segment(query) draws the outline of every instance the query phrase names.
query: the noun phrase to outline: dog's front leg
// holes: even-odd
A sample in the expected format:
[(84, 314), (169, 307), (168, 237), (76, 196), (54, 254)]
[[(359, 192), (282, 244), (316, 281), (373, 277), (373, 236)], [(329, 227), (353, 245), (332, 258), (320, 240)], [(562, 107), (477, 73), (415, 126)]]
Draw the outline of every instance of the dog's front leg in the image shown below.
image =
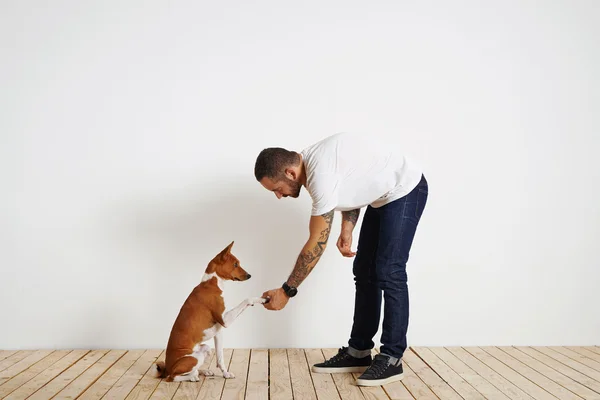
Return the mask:
[[(222, 372), (224, 378), (229, 379), (235, 378), (235, 375), (227, 370), (227, 368), (224, 362), (223, 349), (223, 343), (222, 328), (219, 327), (214, 337), (216, 357), (217, 357), (217, 366)], [(250, 305), (248, 301), (245, 300), (233, 309), (223, 314), (222, 318), (224, 323), (224, 327), (229, 327), (234, 320)]]
[[(236, 307), (223, 314), (224, 327), (229, 327), (233, 322), (246, 308), (255, 304), (261, 304), (266, 302), (267, 300), (259, 297), (257, 298), (252, 298), (244, 300)], [(216, 357), (217, 357), (217, 365), (221, 370), (225, 378), (235, 378), (234, 374), (228, 371), (224, 363), (223, 350), (222, 330), (219, 327), (214, 337)]]
[(261, 304), (266, 302), (266, 299), (258, 297), (256, 298), (250, 298), (243, 301), (237, 306), (223, 314), (224, 327), (229, 327), (239, 316), (246, 308), (255, 304)]
[(222, 372), (224, 378), (228, 379), (235, 378), (235, 375), (227, 370), (227, 368), (224, 362), (223, 351), (223, 343), (222, 332), (220, 328), (214, 337), (215, 349), (217, 360), (217, 366)]

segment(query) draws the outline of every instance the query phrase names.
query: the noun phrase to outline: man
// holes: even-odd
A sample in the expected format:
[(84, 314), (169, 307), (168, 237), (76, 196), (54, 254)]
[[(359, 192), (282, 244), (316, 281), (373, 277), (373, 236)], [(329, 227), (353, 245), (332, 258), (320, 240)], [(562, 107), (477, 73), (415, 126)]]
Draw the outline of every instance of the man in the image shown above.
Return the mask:
[[(282, 287), (265, 292), (263, 296), (271, 299), (264, 306), (270, 310), (281, 310), (296, 295), (299, 286), (315, 266), (326, 248), (335, 210), (342, 212), (342, 224), (337, 246), (343, 257), (354, 257), (353, 268), (356, 292), (353, 324), (347, 348), (343, 346), (333, 358), (313, 366), (313, 372), (333, 373), (340, 372), (363, 372), (356, 383), (365, 386), (375, 386), (403, 379), (401, 359), (407, 346), (406, 335), (409, 316), (409, 303), (406, 267), (415, 232), (428, 197), (428, 185), (420, 169), (402, 155), (392, 150), (392, 145), (378, 143), (374, 139), (346, 133), (338, 133), (304, 149), (299, 153), (280, 148), (267, 148), (258, 155), (255, 166), (255, 178), (268, 190), (274, 192), (277, 197), (299, 197), (303, 185), (312, 198), (312, 209), (309, 227), (310, 235), (299, 256), (292, 272)], [(371, 359), (372, 339), (379, 327), (382, 292), (385, 303), (380, 353)], [(351, 250), (353, 230), (359, 217), (360, 209), (367, 206), (362, 224), (356, 253)]]

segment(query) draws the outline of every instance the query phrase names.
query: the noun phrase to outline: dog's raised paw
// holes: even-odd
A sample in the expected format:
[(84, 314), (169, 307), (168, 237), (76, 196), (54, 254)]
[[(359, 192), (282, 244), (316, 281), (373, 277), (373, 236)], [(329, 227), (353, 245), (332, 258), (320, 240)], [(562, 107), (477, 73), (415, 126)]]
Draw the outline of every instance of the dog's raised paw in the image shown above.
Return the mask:
[(223, 373), (223, 377), (226, 379), (231, 379), (235, 378), (235, 375), (231, 372), (227, 371)]
[(267, 302), (267, 300), (266, 298), (258, 297), (254, 297), (256, 298), (252, 298), (248, 299), (248, 300), (251, 305), (259, 304), (263, 304)]

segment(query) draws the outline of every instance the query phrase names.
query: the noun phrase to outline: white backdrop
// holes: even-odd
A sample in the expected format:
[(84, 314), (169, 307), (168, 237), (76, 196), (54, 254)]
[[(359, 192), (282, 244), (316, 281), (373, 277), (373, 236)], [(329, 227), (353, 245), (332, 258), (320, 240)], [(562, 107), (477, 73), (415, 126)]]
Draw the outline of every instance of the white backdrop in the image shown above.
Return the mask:
[[(353, 131), (384, 138), (423, 164), (430, 184), (430, 195), (408, 266), (411, 301), (410, 345), (514, 345), (598, 344), (600, 325), (597, 292), (600, 282), (600, 257), (596, 248), (600, 231), (600, 116), (599, 8), (596, 1), (403, 1), (280, 1), (224, 2), (100, 1), (12, 2), (0, 4), (0, 169), (1, 173), (0, 276), (0, 348), (163, 348), (181, 303), (199, 281), (210, 258), (235, 239), (234, 251), (254, 278), (225, 287), (228, 306), (282, 284), (307, 236), (311, 200), (304, 191), (300, 199), (277, 200), (253, 179), (255, 155), (264, 147), (281, 146), (297, 150), (337, 131)], [(346, 344), (353, 316), (352, 261), (341, 257), (335, 247), (341, 217), (338, 213), (332, 240), (319, 265), (300, 288), (299, 295), (280, 313), (251, 308), (226, 332), (226, 347), (336, 347)]]

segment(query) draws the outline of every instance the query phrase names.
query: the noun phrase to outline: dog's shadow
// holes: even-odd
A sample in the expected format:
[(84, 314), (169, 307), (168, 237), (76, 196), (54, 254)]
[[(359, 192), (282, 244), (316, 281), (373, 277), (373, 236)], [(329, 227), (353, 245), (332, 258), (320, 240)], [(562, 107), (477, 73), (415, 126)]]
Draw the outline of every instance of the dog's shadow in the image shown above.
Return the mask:
[[(143, 300), (144, 306), (150, 306), (155, 312), (154, 317), (144, 322), (151, 333), (145, 342), (166, 343), (174, 320), (183, 302), (194, 286), (199, 283), (209, 261), (232, 241), (236, 241), (231, 252), (240, 259), (241, 266), (253, 277), (245, 282), (227, 282), (224, 291), (227, 311), (246, 298), (260, 296), (267, 290), (280, 287), (291, 271), (297, 256), (307, 238), (310, 209), (310, 199), (304, 190), (299, 199), (287, 199), (279, 201), (256, 182), (244, 176), (225, 180), (208, 182), (173, 193), (161, 193), (131, 202), (125, 207), (119, 207), (128, 214), (118, 219), (124, 223), (117, 236), (127, 235), (127, 242), (139, 245), (138, 249), (129, 249), (139, 254), (139, 259), (152, 260), (140, 269), (148, 297)], [(224, 333), (224, 347), (243, 347), (264, 348), (287, 347), (299, 333), (293, 323), (293, 306), (277, 312), (267, 310), (261, 305), (255, 305), (244, 312)]]

